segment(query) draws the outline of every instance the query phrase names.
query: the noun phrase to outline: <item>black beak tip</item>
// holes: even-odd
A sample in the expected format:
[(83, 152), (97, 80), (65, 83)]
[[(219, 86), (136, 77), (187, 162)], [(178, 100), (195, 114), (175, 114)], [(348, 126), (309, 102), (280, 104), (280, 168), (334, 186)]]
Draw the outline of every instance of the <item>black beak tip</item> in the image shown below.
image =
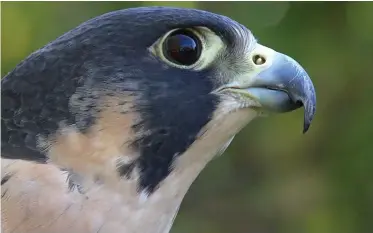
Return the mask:
[(303, 134), (305, 134), (308, 130), (310, 126), (310, 122), (304, 122), (303, 130)]
[(304, 112), (304, 117), (303, 134), (304, 134), (308, 131), (312, 121), (315, 114), (316, 109), (316, 105), (314, 104), (307, 104), (303, 107), (305, 107)]

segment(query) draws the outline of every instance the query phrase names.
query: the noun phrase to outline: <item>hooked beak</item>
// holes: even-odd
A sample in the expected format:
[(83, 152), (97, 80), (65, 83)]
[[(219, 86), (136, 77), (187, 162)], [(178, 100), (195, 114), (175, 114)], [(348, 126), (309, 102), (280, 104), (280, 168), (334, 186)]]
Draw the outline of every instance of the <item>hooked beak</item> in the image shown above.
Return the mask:
[[(307, 132), (316, 111), (316, 93), (312, 81), (304, 69), (295, 60), (288, 56), (261, 45), (258, 45), (256, 49), (252, 52), (251, 57), (254, 64), (254, 68), (255, 74), (245, 78), (236, 80), (236, 84), (242, 84), (235, 87), (237, 92), (257, 101), (265, 110), (276, 112), (288, 112), (304, 106), (304, 122), (303, 133)], [(232, 92), (234, 88), (229, 88)]]

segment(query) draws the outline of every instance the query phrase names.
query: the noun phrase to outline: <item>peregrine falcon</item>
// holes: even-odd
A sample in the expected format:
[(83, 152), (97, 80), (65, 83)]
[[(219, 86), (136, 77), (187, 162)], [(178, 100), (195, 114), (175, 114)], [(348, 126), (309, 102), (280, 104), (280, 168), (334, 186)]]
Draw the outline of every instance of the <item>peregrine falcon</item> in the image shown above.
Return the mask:
[(2, 233), (168, 233), (182, 201), (190, 186), (209, 161), (224, 151), (237, 133), (252, 120), (264, 113), (288, 112), (304, 106), (304, 133), (309, 127), (316, 110), (316, 97), (313, 84), (306, 72), (294, 59), (258, 43), (251, 31), (242, 25), (227, 17), (200, 10), (163, 7), (141, 7), (110, 12), (87, 21), (31, 54), (2, 79), (1, 105), (2, 194), (1, 205)]

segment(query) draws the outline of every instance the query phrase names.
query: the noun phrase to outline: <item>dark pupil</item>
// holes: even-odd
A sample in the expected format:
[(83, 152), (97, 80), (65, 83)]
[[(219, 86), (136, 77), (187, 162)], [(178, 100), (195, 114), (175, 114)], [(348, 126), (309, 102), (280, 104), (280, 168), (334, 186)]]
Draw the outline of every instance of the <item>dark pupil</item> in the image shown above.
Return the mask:
[(165, 54), (171, 61), (181, 65), (191, 65), (197, 61), (199, 57), (200, 50), (198, 40), (194, 36), (189, 33), (178, 32), (170, 35), (165, 42)]

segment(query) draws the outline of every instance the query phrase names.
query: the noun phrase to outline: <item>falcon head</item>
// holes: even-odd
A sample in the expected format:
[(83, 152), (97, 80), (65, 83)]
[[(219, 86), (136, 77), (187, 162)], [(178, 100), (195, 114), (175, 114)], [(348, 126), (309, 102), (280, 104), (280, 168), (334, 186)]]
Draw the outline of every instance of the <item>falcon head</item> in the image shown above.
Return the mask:
[(258, 43), (250, 30), (227, 17), (199, 10), (158, 7), (121, 10), (109, 13), (90, 20), (63, 35), (30, 55), (2, 80), (2, 156), (6, 158), (21, 159), (39, 163), (53, 164), (63, 170), (91, 180), (107, 182), (114, 180), (134, 180), (137, 191), (144, 191), (149, 195), (159, 189), (168, 177), (185, 177), (187, 188), (208, 161), (225, 149), (236, 133), (254, 118), (268, 112), (288, 112), (304, 106), (304, 133), (308, 128), (315, 113), (316, 100), (314, 87), (306, 71), (292, 58)]

